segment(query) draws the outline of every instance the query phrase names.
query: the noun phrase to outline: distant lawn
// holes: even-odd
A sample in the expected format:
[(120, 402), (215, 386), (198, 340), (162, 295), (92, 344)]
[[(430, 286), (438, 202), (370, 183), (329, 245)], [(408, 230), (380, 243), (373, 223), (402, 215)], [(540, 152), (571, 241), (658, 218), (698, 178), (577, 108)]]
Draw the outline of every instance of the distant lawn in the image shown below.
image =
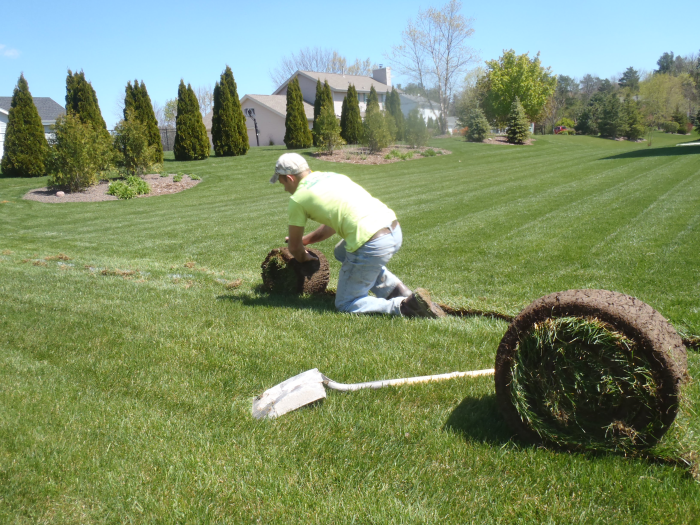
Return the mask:
[[(612, 455), (575, 454), (525, 445), (513, 437), (498, 411), (491, 377), (345, 394), (330, 392), (324, 404), (285, 415), (277, 421), (256, 421), (250, 416), (251, 397), (293, 375), (315, 367), (336, 381), (352, 382), (492, 367), (506, 322), (484, 318), (429, 320), (354, 316), (335, 312), (332, 298), (279, 298), (259, 292), (260, 265), (269, 250), (284, 244), (287, 194), (267, 182), (284, 147), (260, 147), (241, 157), (182, 163), (166, 158), (167, 171), (199, 174), (203, 182), (180, 194), (132, 200), (51, 205), (20, 199), (28, 190), (46, 185), (46, 178), (0, 180), (0, 523), (696, 523), (700, 512), (700, 485), (682, 468)], [(674, 146), (699, 137), (656, 134), (652, 146), (587, 137), (544, 136), (528, 147), (470, 144), (456, 138), (435, 140), (431, 145), (451, 150), (453, 154), (378, 166), (331, 164), (309, 157), (311, 169), (344, 172), (397, 211), (405, 243), (390, 266), (410, 287), (426, 286), (441, 303), (514, 314), (542, 294), (574, 288), (603, 288), (634, 295), (660, 311), (683, 332), (700, 334), (700, 146)], [(689, 407), (672, 432), (696, 440), (700, 433), (700, 388), (696, 382), (686, 389)], [(689, 351), (690, 375), (700, 374), (700, 355)], [(319, 245), (330, 260), (336, 237)], [(339, 264), (332, 260), (331, 286), (335, 288)]]

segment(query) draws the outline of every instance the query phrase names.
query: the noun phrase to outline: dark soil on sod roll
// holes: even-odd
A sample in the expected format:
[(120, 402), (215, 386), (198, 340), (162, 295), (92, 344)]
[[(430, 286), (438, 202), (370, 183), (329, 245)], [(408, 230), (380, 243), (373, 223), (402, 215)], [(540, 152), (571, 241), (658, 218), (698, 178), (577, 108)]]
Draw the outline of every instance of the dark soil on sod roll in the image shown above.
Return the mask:
[[(498, 404), (506, 419), (522, 438), (531, 442), (546, 441), (571, 449), (612, 450), (632, 451), (651, 447), (663, 436), (675, 419), (678, 408), (681, 385), (687, 377), (687, 356), (683, 342), (670, 323), (650, 306), (631, 296), (604, 290), (572, 290), (551, 294), (535, 301), (521, 312), (510, 325), (497, 350), (495, 380)], [(562, 332), (549, 338), (549, 343), (537, 345), (558, 330)], [(533, 359), (533, 343), (539, 353)], [(584, 332), (592, 334), (590, 339), (580, 335)]]
[(328, 261), (320, 251), (310, 248), (306, 248), (309, 252), (316, 256), (319, 260), (299, 263), (292, 255), (286, 247), (271, 250), (261, 265), (262, 271), (263, 288), (268, 291), (276, 293), (311, 294), (324, 294), (329, 281), (330, 274)]

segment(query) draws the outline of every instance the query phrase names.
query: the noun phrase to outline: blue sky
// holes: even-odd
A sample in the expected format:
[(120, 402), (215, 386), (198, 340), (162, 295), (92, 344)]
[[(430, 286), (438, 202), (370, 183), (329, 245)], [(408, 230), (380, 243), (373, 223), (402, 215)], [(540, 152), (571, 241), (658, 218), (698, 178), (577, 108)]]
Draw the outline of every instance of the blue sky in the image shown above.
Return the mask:
[[(49, 96), (64, 106), (66, 69), (83, 70), (95, 88), (105, 120), (110, 128), (117, 122), (117, 102), (128, 80), (143, 79), (153, 100), (161, 104), (177, 95), (177, 87), (181, 78), (194, 87), (214, 84), (227, 63), (231, 66), (240, 94), (270, 94), (274, 88), (269, 73), (283, 57), (302, 48), (318, 46), (336, 49), (352, 63), (356, 57), (391, 66), (385, 55), (399, 40), (409, 18), (414, 18), (420, 9), (443, 6), (444, 1), (389, 0), (299, 4), (287, 1), (222, 2), (213, 0), (156, 2), (127, 0), (111, 2), (84, 1), (56, 2), (25, 0), (4, 3), (3, 27), (0, 31), (0, 96), (10, 96), (22, 71), (34, 96)], [(541, 0), (537, 2), (503, 1), (497, 2), (463, 3), (462, 14), (474, 19), (471, 46), (479, 52), (480, 62), (498, 58), (504, 49), (513, 49), (519, 54), (540, 52), (542, 63), (555, 73), (579, 77), (589, 73), (606, 78), (621, 73), (628, 67), (650, 71), (665, 50), (684, 55), (699, 52), (700, 44), (692, 28), (683, 30), (683, 11), (661, 3), (644, 0), (631, 3), (604, 1), (573, 2)], [(394, 82), (408, 82), (394, 73)]]

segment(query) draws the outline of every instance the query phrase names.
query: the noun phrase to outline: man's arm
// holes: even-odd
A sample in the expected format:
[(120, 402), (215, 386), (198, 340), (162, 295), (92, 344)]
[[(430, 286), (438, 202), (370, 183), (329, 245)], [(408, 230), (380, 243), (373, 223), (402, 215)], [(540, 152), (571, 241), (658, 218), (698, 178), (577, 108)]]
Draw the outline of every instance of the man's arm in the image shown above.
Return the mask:
[(336, 233), (334, 229), (326, 225), (322, 225), (312, 232), (302, 237), (302, 241), (304, 245), (314, 244), (320, 242), (329, 238)]
[(303, 227), (289, 225), (288, 247), (290, 252), (298, 262), (304, 262), (316, 259), (305, 250), (303, 240), (302, 242), (304, 229)]

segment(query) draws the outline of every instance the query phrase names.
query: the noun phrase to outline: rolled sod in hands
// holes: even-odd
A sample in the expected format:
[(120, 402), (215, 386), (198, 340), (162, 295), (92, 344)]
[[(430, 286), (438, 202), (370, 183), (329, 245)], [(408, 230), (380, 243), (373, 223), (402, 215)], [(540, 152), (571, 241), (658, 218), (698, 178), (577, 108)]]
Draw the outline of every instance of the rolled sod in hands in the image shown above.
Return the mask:
[(330, 275), (328, 262), (323, 253), (315, 249), (307, 248), (308, 251), (318, 258), (318, 260), (300, 263), (294, 258), (286, 247), (271, 250), (261, 265), (262, 271), (263, 288), (273, 293), (316, 294), (324, 293), (328, 284)]
[(548, 442), (570, 449), (629, 452), (653, 447), (673, 424), (678, 408), (681, 387), (687, 377), (687, 355), (682, 340), (668, 321), (650, 306), (631, 296), (604, 290), (569, 290), (548, 295), (535, 301), (521, 312), (511, 323), (498, 348), (495, 369), (496, 392), (500, 408), (509, 424), (526, 440)]

